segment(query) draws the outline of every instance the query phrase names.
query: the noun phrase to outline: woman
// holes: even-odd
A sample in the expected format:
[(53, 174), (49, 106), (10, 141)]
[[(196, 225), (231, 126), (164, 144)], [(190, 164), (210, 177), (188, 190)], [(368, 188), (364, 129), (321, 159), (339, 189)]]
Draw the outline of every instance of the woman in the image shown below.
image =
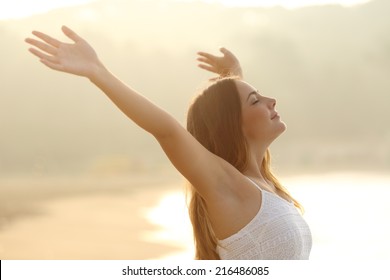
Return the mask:
[(155, 137), (174, 166), (189, 181), (191, 188), (190, 217), (193, 225), (197, 259), (308, 259), (311, 248), (311, 236), (309, 228), (296, 208), (302, 208), (271, 173), (268, 146), (287, 128), (275, 110), (276, 100), (260, 95), (254, 87), (242, 80), (242, 72), (238, 59), (226, 49), (221, 49), (223, 56), (219, 57), (203, 52), (198, 53), (201, 68), (221, 75), (198, 96), (189, 109), (188, 116), (187, 131), (169, 114), (123, 83), (105, 68), (90, 45), (73, 31), (65, 26), (61, 29), (74, 43), (64, 43), (36, 30), (32, 33), (41, 40), (27, 38), (26, 42), (35, 47), (28, 49), (44, 64), (52, 69), (86, 77), (106, 94), (132, 121)]

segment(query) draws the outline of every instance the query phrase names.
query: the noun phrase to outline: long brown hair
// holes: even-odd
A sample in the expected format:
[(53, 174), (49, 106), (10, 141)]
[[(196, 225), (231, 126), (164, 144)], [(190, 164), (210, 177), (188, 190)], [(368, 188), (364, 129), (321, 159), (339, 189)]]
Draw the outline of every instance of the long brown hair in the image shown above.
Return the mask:
[[(249, 157), (248, 146), (241, 128), (241, 103), (238, 90), (235, 81), (240, 78), (235, 77), (225, 77), (213, 81), (194, 101), (189, 109), (187, 117), (187, 129), (203, 146), (216, 155), (224, 159), (231, 164), (238, 170), (242, 172), (246, 169)], [(189, 215), (192, 223), (194, 236), (196, 254), (195, 259), (205, 260), (214, 259), (220, 259), (216, 250), (218, 241), (213, 231), (207, 208), (205, 201), (197, 191), (195, 187), (190, 185)], [(273, 183), (277, 189), (283, 193), (294, 202), (297, 207), (301, 208), (301, 205), (291, 197), (287, 190), (283, 187), (272, 173), (270, 166), (270, 154), (268, 149), (262, 163), (261, 172), (265, 178)]]

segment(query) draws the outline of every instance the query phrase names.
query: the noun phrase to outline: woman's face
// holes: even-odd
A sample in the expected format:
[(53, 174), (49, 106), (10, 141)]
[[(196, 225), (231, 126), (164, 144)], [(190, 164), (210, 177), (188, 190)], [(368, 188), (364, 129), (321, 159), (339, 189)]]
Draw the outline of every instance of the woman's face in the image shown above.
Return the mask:
[(243, 81), (237, 79), (236, 84), (240, 97), (242, 109), (242, 127), (244, 135), (249, 141), (252, 140), (256, 142), (262, 141), (267, 146), (282, 133), (286, 130), (286, 125), (281, 120), (279, 115), (275, 110), (276, 101), (275, 99), (262, 96), (254, 87)]

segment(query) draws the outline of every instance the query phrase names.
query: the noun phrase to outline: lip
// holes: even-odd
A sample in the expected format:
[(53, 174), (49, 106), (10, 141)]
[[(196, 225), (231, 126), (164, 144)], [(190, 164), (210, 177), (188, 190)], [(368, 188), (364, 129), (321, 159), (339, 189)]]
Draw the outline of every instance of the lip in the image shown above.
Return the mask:
[(271, 117), (271, 121), (272, 120), (279, 117), (279, 115), (280, 114), (276, 113)]

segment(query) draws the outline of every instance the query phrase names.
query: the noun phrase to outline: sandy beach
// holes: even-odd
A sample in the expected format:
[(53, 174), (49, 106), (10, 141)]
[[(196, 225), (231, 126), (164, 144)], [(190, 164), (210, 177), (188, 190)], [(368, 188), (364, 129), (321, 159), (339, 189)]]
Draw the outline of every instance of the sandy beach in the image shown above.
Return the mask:
[(30, 178), (1, 180), (0, 189), (0, 259), (128, 259), (158, 259), (164, 256), (179, 253), (183, 250), (183, 246), (172, 243), (166, 244), (150, 237), (161, 229), (158, 225), (150, 223), (146, 217), (150, 210), (158, 204), (162, 197), (173, 192), (183, 192), (184, 198), (184, 186), (181, 180), (161, 178), (153, 180), (141, 176), (137, 178), (56, 178), (34, 179)]

